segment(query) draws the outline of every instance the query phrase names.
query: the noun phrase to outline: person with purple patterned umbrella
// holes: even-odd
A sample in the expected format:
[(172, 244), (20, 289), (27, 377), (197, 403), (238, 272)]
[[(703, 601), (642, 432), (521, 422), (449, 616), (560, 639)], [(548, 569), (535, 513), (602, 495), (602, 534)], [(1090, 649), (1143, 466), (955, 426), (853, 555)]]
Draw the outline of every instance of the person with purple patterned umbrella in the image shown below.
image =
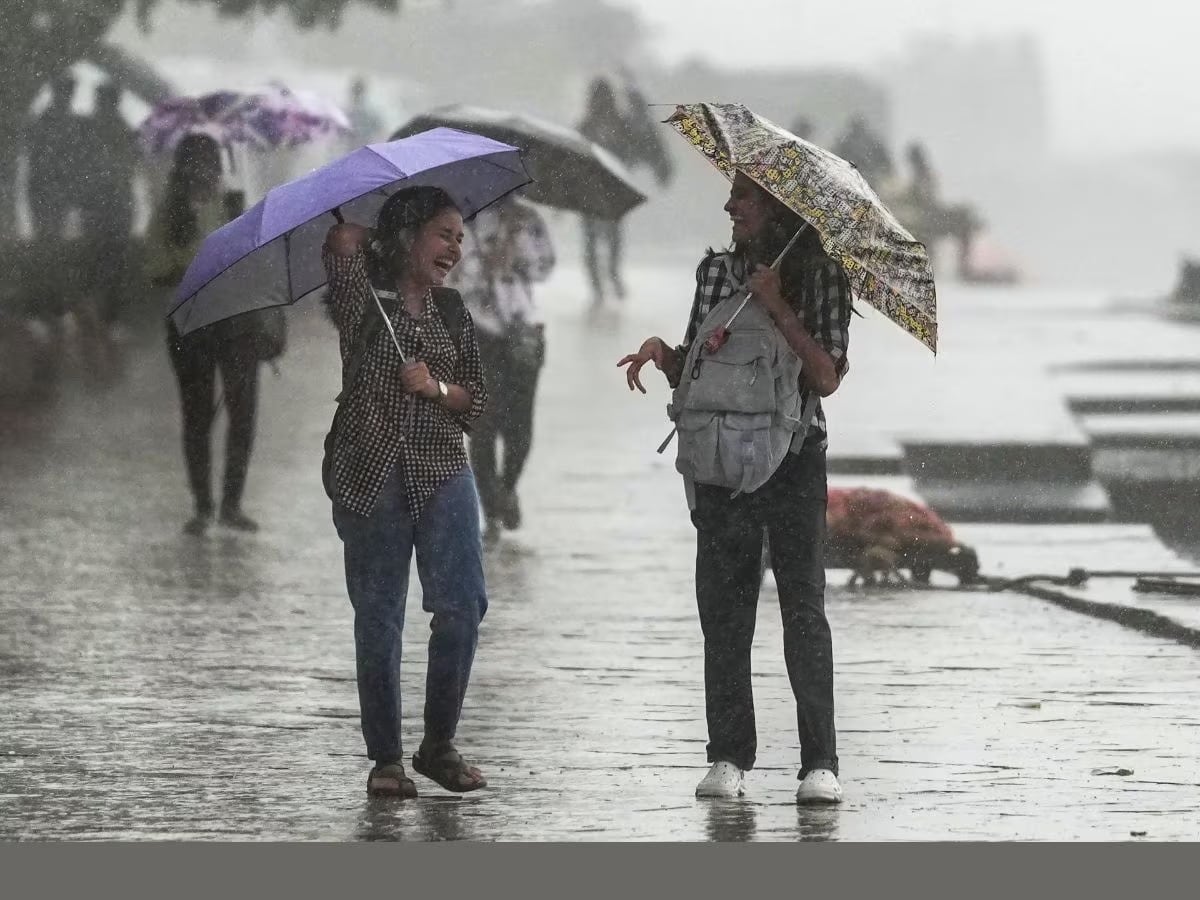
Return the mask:
[(309, 92), (291, 90), (277, 83), (249, 91), (218, 91), (195, 97), (175, 97), (158, 104), (139, 127), (139, 136), (144, 148), (152, 154), (168, 152), (187, 134), (201, 133), (209, 135), (225, 148), (240, 144), (262, 150), (293, 147), (324, 137), (348, 132), (350, 125), (344, 113), (333, 104)]
[[(255, 431), (260, 356), (256, 353), (255, 336), (246, 326), (253, 324), (242, 317), (182, 336), (172, 322), (167, 324), (168, 349), (179, 392), (182, 416), (184, 457), (194, 504), (193, 514), (183, 528), (187, 534), (200, 537), (209, 529), (217, 512), (212, 495), (212, 432), (218, 408), (215, 392), (219, 372), (224, 407), (228, 416), (223, 489), (218, 521), (224, 526), (246, 532), (257, 530), (257, 524), (242, 512), (241, 504)], [(162, 201), (152, 216), (147, 236), (146, 274), (153, 285), (175, 287), (202, 241), (232, 217), (231, 196), (221, 190), (222, 168), (218, 143), (206, 134), (189, 134), (175, 146), (174, 162)]]

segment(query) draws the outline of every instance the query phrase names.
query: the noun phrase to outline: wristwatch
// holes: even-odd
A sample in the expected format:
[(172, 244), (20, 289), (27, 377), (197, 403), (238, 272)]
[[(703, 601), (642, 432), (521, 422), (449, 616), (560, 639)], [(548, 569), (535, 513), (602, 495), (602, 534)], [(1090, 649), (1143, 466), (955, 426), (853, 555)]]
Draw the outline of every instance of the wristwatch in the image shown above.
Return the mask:
[(438, 400), (443, 403), (448, 399), (449, 393), (449, 386), (444, 382), (438, 379), (437, 383), (439, 395)]

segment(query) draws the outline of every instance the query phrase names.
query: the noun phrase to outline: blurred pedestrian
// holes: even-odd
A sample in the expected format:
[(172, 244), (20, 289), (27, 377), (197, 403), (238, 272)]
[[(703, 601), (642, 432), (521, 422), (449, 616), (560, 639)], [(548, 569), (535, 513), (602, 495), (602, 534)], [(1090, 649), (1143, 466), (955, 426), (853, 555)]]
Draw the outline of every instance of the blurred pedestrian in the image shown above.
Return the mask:
[[(465, 226), (450, 196), (436, 187), (417, 187), (398, 191), (382, 206), (373, 235), (358, 224), (337, 224), (327, 235), (324, 258), (329, 285), (328, 304), (339, 334), (343, 368), (343, 394), (327, 444), (325, 484), (333, 503), (333, 520), (343, 543), (348, 594), (353, 608), (361, 720), (368, 756), (374, 763), (366, 786), (371, 795), (414, 797), (417, 791), (402, 762), (400, 672), (403, 627), (411, 561), (415, 551), (425, 611), (432, 613), (424, 712), (424, 736), (412, 761), (413, 769), (453, 792), (468, 792), (487, 786), (480, 770), (466, 763), (453, 744), (487, 604), (477, 487), (463, 446), (464, 425), (482, 414), (487, 398), (473, 322), (458, 293), (442, 285), (460, 258)], [(376, 300), (387, 303), (390, 328), (385, 328)]]
[[(69, 71), (59, 74), (51, 83), (49, 104), (28, 131), (28, 205), (35, 236), (30, 248), (31, 269), (34, 274), (30, 288), (40, 315), (45, 316), (61, 347), (69, 338), (76, 343), (92, 384), (106, 384), (116, 373), (116, 355), (104, 316), (103, 299), (92, 277), (102, 274), (94, 264), (93, 236), (107, 226), (89, 222), (85, 209), (98, 184), (91, 176), (96, 168), (86, 119), (75, 114), (73, 107), (76, 81)], [(76, 325), (73, 333), (66, 327), (68, 318)]]
[(811, 119), (806, 116), (802, 115), (796, 118), (793, 122), (790, 129), (791, 133), (803, 140), (811, 142), (814, 141), (816, 130), (815, 126)]
[[(620, 220), (584, 216), (582, 220), (585, 264), (592, 289), (592, 302), (594, 309), (603, 306), (608, 286), (618, 299), (624, 299), (626, 291), (621, 275), (622, 229)], [(597, 78), (592, 83), (584, 117), (577, 129), (588, 138), (611, 152), (628, 165), (632, 162), (629, 138), (629, 127), (618, 106), (615, 90), (607, 79)]]
[(855, 115), (850, 120), (846, 130), (840, 137), (834, 150), (837, 155), (854, 164), (869, 184), (878, 190), (885, 182), (894, 177), (895, 171), (891, 155), (883, 138), (871, 128), (865, 116)]
[(139, 160), (134, 132), (125, 122), (120, 113), (121, 88), (113, 82), (105, 82), (95, 90), (95, 108), (87, 134), (90, 151), (85, 171), (84, 189), (80, 197), (80, 210), (88, 260), (86, 280), (90, 291), (95, 293), (101, 319), (108, 325), (117, 319), (125, 294), (129, 247), (134, 215), (134, 182)]
[(630, 388), (644, 391), (638, 373), (650, 361), (677, 387), (684, 376), (683, 363), (695, 340), (712, 340), (697, 331), (717, 303), (750, 291), (801, 361), (801, 408), (812, 418), (798, 432), (781, 465), (761, 488), (745, 493), (707, 484), (689, 484), (692, 523), (697, 528), (696, 589), (704, 646), (709, 772), (697, 787), (697, 796), (733, 797), (743, 793), (744, 773), (756, 763), (756, 734), (751, 680), (751, 649), (760, 586), (763, 537), (767, 533), (783, 618), (785, 661), (797, 707), (802, 764), (799, 803), (840, 801), (834, 718), (832, 639), (824, 608), (825, 577), (823, 555), (826, 508), (826, 423), (819, 399), (835, 392), (845, 372), (852, 297), (844, 270), (822, 251), (816, 232), (809, 227), (775, 271), (768, 267), (804, 221), (739, 172), (725, 207), (733, 222), (731, 250), (706, 255), (697, 269), (694, 301), (683, 344), (672, 349), (661, 337), (648, 338), (636, 352), (621, 359)]
[[(521, 517), (517, 486), (532, 447), (536, 390), (546, 351), (544, 323), (534, 298), (533, 285), (549, 276), (555, 264), (555, 253), (544, 218), (533, 205), (511, 195), (478, 214), (468, 226), (469, 245), (455, 282), (461, 291), (474, 319), (489, 397), (488, 410), (473, 426), (470, 438), (470, 458), (478, 483), (487, 528), (485, 538), (490, 541), (499, 536), (500, 528), (519, 529)], [(499, 464), (498, 446), (503, 443), (503, 465)]]
[[(180, 336), (173, 323), (168, 320), (168, 349), (180, 392), (184, 455), (195, 511), (184, 527), (186, 534), (203, 535), (213, 522), (214, 512), (211, 479), (211, 437), (218, 406), (214, 395), (218, 371), (228, 420), (223, 489), (218, 518), (221, 525), (240, 531), (255, 532), (259, 525), (242, 511), (241, 505), (256, 426), (260, 350), (253, 317), (242, 316)], [(204, 238), (240, 212), (240, 195), (223, 191), (220, 146), (208, 135), (193, 134), (183, 137), (177, 145), (162, 201), (152, 217), (147, 236), (147, 276), (153, 284), (172, 287), (178, 284)]]
[(922, 143), (914, 141), (907, 146), (906, 154), (910, 170), (909, 195), (913, 204), (924, 210), (933, 210), (939, 203), (937, 180), (928, 157), (927, 151)]
[(82, 120), (73, 110), (73, 100), (76, 89), (76, 80), (70, 72), (62, 72), (51, 81), (49, 104), (30, 125), (27, 133), (28, 175), (28, 204), (35, 240), (55, 242), (63, 239), (71, 212), (76, 209), (81, 186), (81, 168), (86, 156), (86, 142)]
[(367, 82), (361, 75), (352, 81), (350, 89), (350, 103), (347, 115), (350, 121), (353, 140), (358, 147), (382, 138), (384, 128), (382, 120), (373, 108), (367, 98)]

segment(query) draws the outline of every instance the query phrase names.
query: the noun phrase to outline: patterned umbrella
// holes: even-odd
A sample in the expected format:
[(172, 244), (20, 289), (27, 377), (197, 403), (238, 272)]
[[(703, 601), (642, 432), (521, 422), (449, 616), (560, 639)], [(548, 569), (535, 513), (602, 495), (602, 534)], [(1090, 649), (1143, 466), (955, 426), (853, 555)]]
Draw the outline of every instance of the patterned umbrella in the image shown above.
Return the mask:
[(225, 147), (243, 143), (257, 149), (273, 149), (296, 146), (325, 136), (349, 131), (349, 121), (339, 108), (313, 94), (274, 84), (247, 92), (219, 91), (195, 97), (175, 97), (157, 104), (139, 128), (139, 137), (147, 151), (154, 154), (170, 152), (183, 136), (193, 133), (207, 133)]
[(818, 232), (825, 251), (844, 267), (854, 292), (936, 353), (937, 332), (935, 287), (927, 249), (902, 227), (851, 163), (790, 133), (739, 104), (700, 103), (678, 106), (667, 121), (731, 181), (739, 170), (804, 219)]
[(260, 149), (272, 149), (297, 146), (325, 136), (350, 133), (352, 127), (345, 113), (334, 104), (310, 91), (292, 90), (276, 82), (248, 93), (229, 111), (227, 118), (239, 124), (253, 145)]
[(246, 138), (234, 127), (225, 121), (226, 115), (243, 96), (235, 91), (218, 91), (195, 97), (187, 96), (173, 97), (156, 104), (137, 131), (139, 138), (147, 153), (158, 154), (172, 151), (181, 138), (188, 134), (199, 133), (207, 134), (223, 145), (243, 142)]

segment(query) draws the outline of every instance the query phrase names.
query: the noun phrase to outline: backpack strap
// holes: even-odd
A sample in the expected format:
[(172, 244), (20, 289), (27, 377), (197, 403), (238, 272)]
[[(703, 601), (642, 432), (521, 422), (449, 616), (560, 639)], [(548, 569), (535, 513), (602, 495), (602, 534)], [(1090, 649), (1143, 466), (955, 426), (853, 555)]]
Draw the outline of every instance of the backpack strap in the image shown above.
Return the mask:
[[(372, 340), (383, 328), (384, 323), (376, 304), (372, 302), (365, 308), (358, 336), (344, 373), (342, 390), (334, 400), (339, 403), (346, 399), (356, 380), (359, 371), (363, 364)], [(379, 297), (389, 315), (394, 313), (396, 301)]]
[(438, 287), (431, 290), (435, 307), (446, 326), (455, 345), (461, 349), (461, 339), (464, 328), (466, 313), (465, 305), (460, 293), (455, 289), (443, 287)]

